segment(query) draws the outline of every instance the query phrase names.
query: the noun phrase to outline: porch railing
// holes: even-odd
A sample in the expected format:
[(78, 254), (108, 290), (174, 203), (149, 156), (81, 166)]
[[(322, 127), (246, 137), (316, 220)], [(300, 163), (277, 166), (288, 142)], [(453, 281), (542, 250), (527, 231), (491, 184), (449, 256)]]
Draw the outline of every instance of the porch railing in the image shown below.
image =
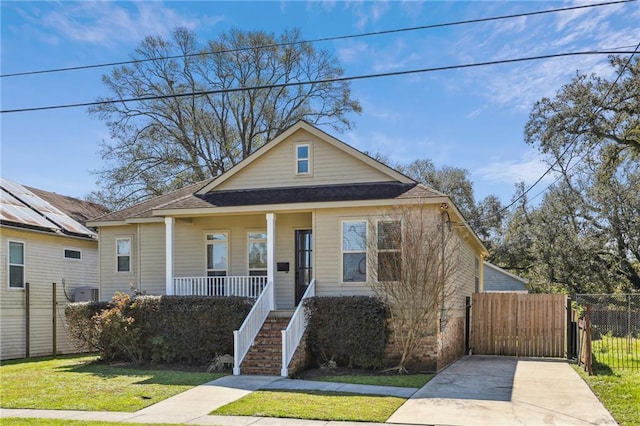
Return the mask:
[(239, 329), (234, 331), (234, 360), (233, 375), (240, 375), (240, 365), (258, 334), (273, 305), (273, 295), (271, 290), (272, 282), (268, 282)]
[(288, 366), (292, 359), (303, 335), (306, 328), (306, 320), (303, 303), (306, 298), (315, 296), (315, 279), (313, 279), (307, 288), (301, 300), (293, 314), (286, 329), (282, 331), (282, 363), (281, 376), (286, 377), (288, 376)]
[(178, 277), (173, 279), (174, 289), (174, 295), (183, 296), (239, 296), (257, 298), (261, 293), (267, 283), (267, 276), (217, 276), (215, 277)]

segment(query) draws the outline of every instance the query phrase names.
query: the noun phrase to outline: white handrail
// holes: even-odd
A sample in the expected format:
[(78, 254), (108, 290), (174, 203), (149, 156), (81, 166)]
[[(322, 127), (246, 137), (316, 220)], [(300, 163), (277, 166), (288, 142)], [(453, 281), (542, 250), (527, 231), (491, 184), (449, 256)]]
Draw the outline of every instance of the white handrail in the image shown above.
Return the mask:
[(195, 295), (204, 296), (240, 296), (253, 298), (257, 298), (261, 293), (267, 282), (267, 276), (213, 276), (211, 277), (176, 277), (173, 279), (174, 289), (173, 295), (184, 296), (191, 296)]
[(282, 331), (282, 362), (281, 377), (288, 377), (288, 366), (292, 359), (303, 335), (306, 328), (306, 317), (304, 313), (304, 309), (303, 302), (306, 298), (315, 296), (315, 279), (313, 279), (307, 288), (304, 294), (292, 316), (286, 329)]
[(234, 360), (233, 375), (240, 375), (240, 365), (254, 341), (270, 311), (273, 305), (273, 294), (271, 291), (272, 282), (268, 282), (239, 329), (234, 331)]

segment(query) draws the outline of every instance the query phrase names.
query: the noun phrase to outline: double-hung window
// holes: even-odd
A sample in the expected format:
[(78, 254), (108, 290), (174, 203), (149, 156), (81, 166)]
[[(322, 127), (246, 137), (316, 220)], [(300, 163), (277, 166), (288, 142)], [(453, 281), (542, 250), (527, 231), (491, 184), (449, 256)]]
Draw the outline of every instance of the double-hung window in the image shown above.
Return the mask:
[(267, 232), (248, 232), (248, 268), (250, 276), (267, 276)]
[(390, 220), (377, 222), (377, 258), (378, 262), (377, 275), (378, 282), (387, 282), (400, 280), (402, 273), (402, 256), (401, 252), (402, 242), (402, 229), (400, 221)]
[(8, 258), (9, 280), (9, 288), (16, 289), (23, 289), (25, 284), (25, 245), (21, 242), (9, 241), (9, 254)]
[(309, 144), (297, 144), (296, 147), (296, 175), (309, 175), (311, 172), (311, 153)]
[(342, 221), (342, 278), (343, 282), (366, 282), (367, 272), (367, 221), (359, 220)]
[(131, 238), (117, 238), (116, 243), (117, 272), (131, 272)]
[(207, 276), (227, 276), (228, 272), (228, 232), (215, 232), (206, 234), (206, 245), (207, 267)]

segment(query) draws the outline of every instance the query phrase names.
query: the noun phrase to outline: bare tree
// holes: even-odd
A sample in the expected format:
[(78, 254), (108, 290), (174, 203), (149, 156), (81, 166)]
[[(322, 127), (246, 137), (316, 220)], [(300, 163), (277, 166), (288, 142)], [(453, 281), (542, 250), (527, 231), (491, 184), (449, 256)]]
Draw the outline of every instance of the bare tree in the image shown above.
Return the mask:
[(434, 334), (438, 327), (438, 320), (443, 327), (448, 318), (451, 307), (450, 301), (455, 287), (454, 280), (459, 261), (459, 239), (446, 214), (442, 214), (436, 209), (415, 205), (399, 207), (370, 222), (370, 228), (375, 231), (375, 238), (370, 238), (368, 244), (368, 259), (374, 274), (375, 283), (373, 287), (376, 295), (390, 306), (390, 321), (394, 344), (401, 356), (397, 366), (393, 367), (403, 374), (426, 333)]
[(155, 35), (146, 37), (132, 56), (133, 64), (115, 68), (110, 74), (103, 76), (103, 82), (111, 95), (103, 100), (123, 102), (102, 103), (91, 108), (90, 113), (105, 121), (112, 137), (102, 145), (101, 154), (106, 166), (97, 172), (101, 188), (93, 194), (93, 198), (113, 208), (119, 208), (188, 184), (219, 175), (299, 120), (305, 120), (313, 124), (330, 126), (337, 131), (351, 129), (350, 113), (361, 111), (360, 103), (352, 99), (348, 81), (338, 81), (343, 72), (334, 55), (303, 41), (299, 30), (287, 31), (278, 37), (262, 31), (243, 31), (234, 29), (205, 44), (200, 43), (193, 32), (184, 28), (176, 28), (169, 40)]

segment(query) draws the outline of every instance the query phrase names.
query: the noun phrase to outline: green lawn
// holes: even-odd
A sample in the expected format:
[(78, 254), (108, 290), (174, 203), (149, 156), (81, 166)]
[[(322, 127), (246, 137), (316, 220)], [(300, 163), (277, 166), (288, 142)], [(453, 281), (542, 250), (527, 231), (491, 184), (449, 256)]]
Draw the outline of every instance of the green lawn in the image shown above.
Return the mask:
[[(580, 374), (607, 409), (621, 426), (640, 426), (640, 361), (639, 357), (640, 351), (638, 339), (632, 340), (630, 345), (626, 338), (618, 338), (604, 335), (601, 339), (591, 341), (594, 365), (594, 376), (588, 376), (582, 368), (576, 367)], [(615, 368), (622, 365), (629, 367), (633, 366), (636, 370), (629, 368)]]
[(434, 377), (434, 374), (408, 374), (406, 375), (339, 375), (315, 377), (309, 380), (340, 383), (360, 384), (369, 385), (390, 386), (414, 388), (419, 388), (421, 387)]
[(405, 402), (405, 398), (364, 395), (340, 392), (304, 391), (256, 391), (236, 401), (219, 408), (210, 414), (215, 415), (237, 415), (242, 416), (283, 417), (316, 420), (339, 421), (377, 422), (384, 422)]
[(160, 369), (143, 369), (99, 363), (94, 355), (52, 358), (3, 362), (0, 368), (1, 391), (0, 406), (4, 408), (22, 408), (68, 410), (85, 410), (133, 412), (199, 385), (220, 377), (225, 374), (202, 373)]

